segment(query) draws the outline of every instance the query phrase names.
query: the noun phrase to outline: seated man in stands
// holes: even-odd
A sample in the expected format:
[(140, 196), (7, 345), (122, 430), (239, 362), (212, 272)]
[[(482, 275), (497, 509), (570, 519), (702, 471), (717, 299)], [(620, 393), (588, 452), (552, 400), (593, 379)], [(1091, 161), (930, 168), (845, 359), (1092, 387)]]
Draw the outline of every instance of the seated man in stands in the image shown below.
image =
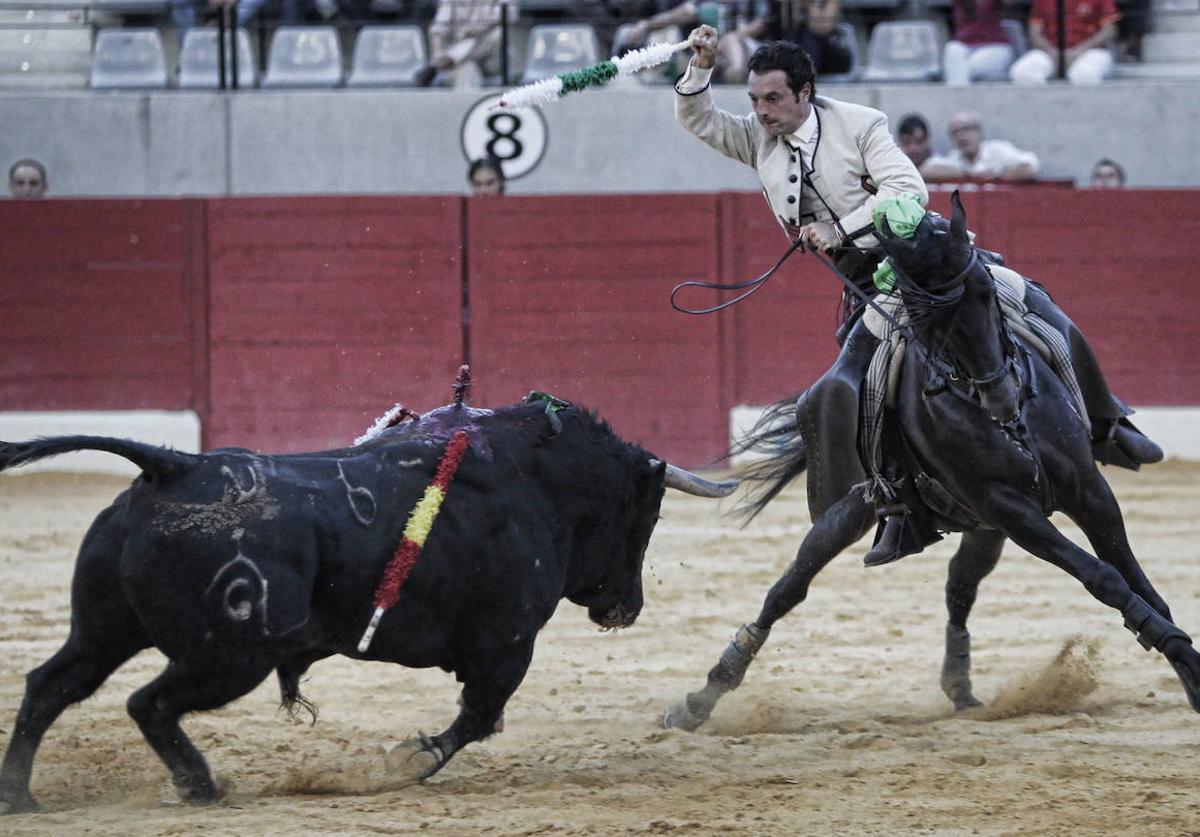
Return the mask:
[[(1097, 0), (1087, 3), (1066, 3), (1065, 8), (1065, 60), (1067, 77), (1072, 84), (1098, 84), (1110, 75), (1114, 62), (1109, 47), (1117, 38), (1117, 23), (1121, 16), (1112, 0)], [(1057, 0), (1033, 0), (1028, 23), (1028, 39), (1033, 48), (1012, 64), (1011, 79), (1018, 84), (1044, 84), (1059, 67)]]
[(926, 182), (954, 181), (966, 178), (993, 179), (1011, 181), (1031, 181), (1038, 177), (1040, 165), (1037, 156), (1031, 152), (1021, 150), (1007, 140), (983, 139), (981, 120), (975, 113), (958, 113), (949, 121), (948, 130), (955, 147), (949, 154), (930, 157), (919, 169)]
[(10, 168), (8, 175), (10, 193), (14, 199), (36, 199), (44, 197), (48, 185), (46, 169), (39, 161), (29, 158), (17, 160)]
[(945, 46), (943, 52), (943, 65), (945, 82), (950, 85), (963, 86), (978, 80), (1006, 80), (1015, 56), (1002, 22), (1002, 16), (1005, 0), (954, 0), (952, 7), (953, 37)]
[[(481, 80), (481, 74), (498, 74), (500, 61), (502, 3), (498, 0), (439, 0), (433, 22), (428, 26), (428, 32), (431, 58), (429, 63), (419, 71), (416, 78), (419, 85), (429, 87), (440, 73), (456, 70), (454, 82), (459, 85), (468, 86)], [(468, 77), (473, 72), (475, 79)]]
[(487, 156), (471, 161), (468, 170), (468, 178), (473, 196), (503, 196), (506, 188), (506, 181), (501, 162), (495, 157)]
[(932, 152), (928, 124), (924, 117), (917, 113), (909, 113), (902, 117), (898, 124), (897, 135), (897, 145), (919, 170), (931, 156)]
[(746, 63), (749, 55), (764, 41), (787, 41), (800, 45), (813, 61), (818, 76), (846, 73), (851, 69), (852, 54), (838, 27), (840, 20), (840, 0), (771, 0), (753, 21), (720, 38), (719, 53), (724, 65), (722, 80), (728, 84), (747, 80)]
[[(649, 36), (653, 33), (672, 26), (691, 28), (700, 20), (700, 11), (697, 3), (692, 0), (686, 0), (677, 4), (670, 0), (652, 4), (656, 9), (654, 13), (638, 21), (622, 33), (619, 40), (613, 44), (613, 54), (619, 54), (627, 50), (644, 47)], [(706, 20), (711, 25), (716, 25), (714, 21)], [(715, 4), (705, 3), (706, 8)]]
[(1119, 189), (1125, 186), (1125, 176), (1123, 168), (1116, 162), (1109, 158), (1101, 158), (1094, 165), (1090, 178), (1090, 187), (1094, 189)]

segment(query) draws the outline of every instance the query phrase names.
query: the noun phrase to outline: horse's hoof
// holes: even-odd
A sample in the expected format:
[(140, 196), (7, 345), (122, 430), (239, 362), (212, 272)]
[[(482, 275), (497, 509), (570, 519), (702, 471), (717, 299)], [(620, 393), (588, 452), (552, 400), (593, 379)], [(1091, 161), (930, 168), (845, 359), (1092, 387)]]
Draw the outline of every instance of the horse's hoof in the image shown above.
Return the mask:
[(23, 792), (7, 793), (0, 794), (0, 816), (15, 814), (35, 813), (41, 811), (41, 807), (27, 789)]
[(176, 789), (180, 801), (188, 805), (199, 807), (213, 804), (223, 799), (224, 791), (212, 781), (203, 781), (195, 785), (177, 785)]
[(961, 697), (953, 700), (954, 704), (954, 708), (956, 712), (961, 712), (982, 707), (984, 704), (972, 695), (968, 695), (965, 697)]
[(410, 738), (396, 745), (385, 756), (385, 765), (390, 776), (408, 783), (417, 782), (434, 774), (441, 768), (442, 762), (431, 740), (423, 734), (415, 738)]
[(1200, 680), (1192, 669), (1183, 663), (1171, 662), (1173, 667), (1183, 687), (1188, 700), (1194, 711), (1200, 712)]
[(668, 708), (662, 719), (663, 727), (669, 729), (679, 729), (690, 732), (694, 731), (702, 725), (706, 719), (693, 714), (688, 706), (687, 699), (685, 698)]

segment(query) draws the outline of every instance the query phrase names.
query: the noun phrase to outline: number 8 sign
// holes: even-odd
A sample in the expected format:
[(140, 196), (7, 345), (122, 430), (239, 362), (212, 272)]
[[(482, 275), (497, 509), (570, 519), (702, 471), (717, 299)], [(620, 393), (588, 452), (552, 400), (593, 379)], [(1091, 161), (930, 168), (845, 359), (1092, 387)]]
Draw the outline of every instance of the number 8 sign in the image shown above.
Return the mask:
[(503, 94), (493, 94), (478, 101), (469, 110), (464, 119), (461, 132), (462, 149), (468, 161), (491, 156), (501, 161), (506, 179), (512, 180), (526, 175), (539, 164), (545, 152), (547, 143), (547, 126), (539, 109), (531, 107), (500, 111), (495, 109)]

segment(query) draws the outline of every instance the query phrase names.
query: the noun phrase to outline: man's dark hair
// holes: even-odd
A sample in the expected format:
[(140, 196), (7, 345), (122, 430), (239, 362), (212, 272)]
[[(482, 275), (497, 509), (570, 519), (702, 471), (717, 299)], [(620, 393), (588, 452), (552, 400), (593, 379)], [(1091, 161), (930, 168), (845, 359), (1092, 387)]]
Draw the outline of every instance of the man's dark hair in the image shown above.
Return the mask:
[(1110, 167), (1115, 171), (1121, 184), (1125, 185), (1125, 173), (1123, 167), (1115, 161), (1108, 157), (1099, 159), (1094, 165), (1092, 171), (1093, 177), (1098, 169), (1105, 166)]
[(902, 117), (899, 122), (897, 131), (899, 136), (910, 135), (920, 130), (927, 138), (929, 135), (929, 127), (927, 121), (919, 114), (911, 113)]
[(788, 41), (772, 41), (764, 44), (754, 51), (748, 62), (748, 70), (761, 75), (774, 70), (781, 70), (786, 74), (790, 89), (798, 96), (805, 84), (811, 85), (811, 96), (816, 96), (815, 81), (815, 69), (813, 61), (806, 51), (796, 44)]
[(44, 187), (47, 185), (47, 172), (45, 166), (35, 159), (29, 158), (23, 158), (13, 163), (8, 172), (9, 181), (11, 182), (18, 168), (29, 167), (36, 169), (40, 175)]
[(489, 168), (496, 172), (502, 182), (506, 181), (500, 160), (492, 156), (487, 156), (473, 160), (470, 162), (467, 174), (468, 181), (472, 180), (474, 174), (481, 169), (485, 168)]

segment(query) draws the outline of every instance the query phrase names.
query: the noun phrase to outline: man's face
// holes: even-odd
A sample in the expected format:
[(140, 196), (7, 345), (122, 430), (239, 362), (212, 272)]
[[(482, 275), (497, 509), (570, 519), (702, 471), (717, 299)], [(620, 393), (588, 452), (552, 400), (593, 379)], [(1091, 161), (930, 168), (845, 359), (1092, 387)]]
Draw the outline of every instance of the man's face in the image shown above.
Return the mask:
[(32, 166), (19, 166), (11, 173), (9, 185), (12, 196), (19, 199), (31, 199), (43, 197), (46, 189), (46, 185), (40, 171)]
[(917, 129), (906, 133), (901, 133), (899, 137), (899, 144), (902, 151), (919, 168), (931, 155), (930, 142), (927, 132)]
[(476, 170), (471, 177), (471, 184), (472, 194), (476, 196), (489, 196), (502, 195), (504, 190), (504, 182), (493, 168), (485, 166)]
[(1110, 165), (1099, 165), (1094, 169), (1091, 179), (1091, 188), (1102, 188), (1117, 189), (1122, 188), (1121, 174), (1116, 168)]
[(980, 123), (972, 119), (957, 118), (949, 123), (948, 130), (951, 138), (955, 145), (966, 157), (971, 158), (978, 154), (982, 138), (982, 129)]
[(769, 135), (776, 137), (789, 134), (796, 130), (811, 112), (811, 85), (805, 84), (798, 95), (789, 87), (786, 73), (781, 70), (771, 70), (761, 74), (750, 72), (748, 80), (748, 93), (753, 106), (755, 115)]

